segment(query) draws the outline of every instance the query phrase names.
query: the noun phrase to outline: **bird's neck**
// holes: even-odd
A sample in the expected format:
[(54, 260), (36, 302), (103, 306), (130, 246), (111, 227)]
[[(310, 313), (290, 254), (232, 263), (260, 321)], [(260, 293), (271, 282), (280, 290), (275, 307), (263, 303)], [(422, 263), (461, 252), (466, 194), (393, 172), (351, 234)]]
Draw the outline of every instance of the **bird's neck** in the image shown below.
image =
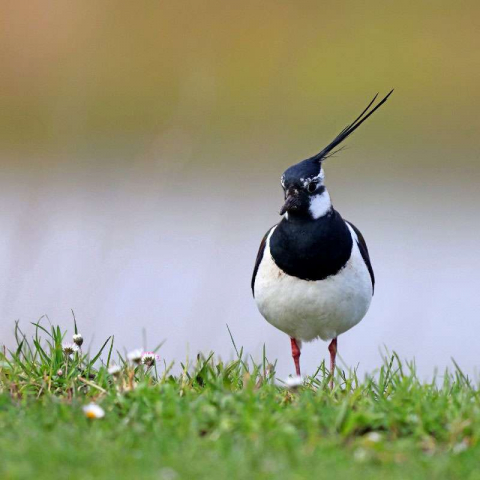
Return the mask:
[(331, 201), (330, 196), (325, 186), (322, 192), (314, 196), (312, 196), (310, 200), (309, 213), (312, 219), (316, 220), (324, 216), (329, 213), (332, 209), (332, 205)]

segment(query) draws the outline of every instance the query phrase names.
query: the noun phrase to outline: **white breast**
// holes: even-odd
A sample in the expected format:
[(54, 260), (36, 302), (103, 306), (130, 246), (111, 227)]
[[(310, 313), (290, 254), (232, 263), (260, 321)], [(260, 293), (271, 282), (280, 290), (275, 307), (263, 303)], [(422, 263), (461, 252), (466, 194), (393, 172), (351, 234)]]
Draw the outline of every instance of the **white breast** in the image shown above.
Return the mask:
[(320, 281), (303, 280), (286, 274), (275, 263), (270, 252), (270, 239), (276, 227), (270, 233), (266, 243), (264, 254), (255, 279), (255, 299), (261, 313), (267, 321), (290, 336), (303, 341), (309, 341), (319, 337), (325, 340), (334, 338), (358, 324), (366, 313), (370, 305), (373, 293), (370, 275), (358, 248), (356, 234), (348, 224), (353, 241), (352, 254), (347, 263), (337, 274)]

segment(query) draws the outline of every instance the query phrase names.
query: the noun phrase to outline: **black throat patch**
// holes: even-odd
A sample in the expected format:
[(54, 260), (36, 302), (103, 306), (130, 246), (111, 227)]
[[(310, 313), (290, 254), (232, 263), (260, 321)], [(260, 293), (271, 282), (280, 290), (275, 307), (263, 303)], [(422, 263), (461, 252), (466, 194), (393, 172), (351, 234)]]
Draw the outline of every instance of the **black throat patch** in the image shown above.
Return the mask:
[(278, 225), (270, 239), (270, 249), (273, 259), (278, 267), (289, 275), (306, 280), (322, 280), (337, 273), (347, 262), (351, 256), (353, 241), (347, 225), (339, 213), (332, 209), (328, 214), (316, 220), (312, 220), (304, 218), (295, 219), (291, 216), (289, 220), (284, 218)]

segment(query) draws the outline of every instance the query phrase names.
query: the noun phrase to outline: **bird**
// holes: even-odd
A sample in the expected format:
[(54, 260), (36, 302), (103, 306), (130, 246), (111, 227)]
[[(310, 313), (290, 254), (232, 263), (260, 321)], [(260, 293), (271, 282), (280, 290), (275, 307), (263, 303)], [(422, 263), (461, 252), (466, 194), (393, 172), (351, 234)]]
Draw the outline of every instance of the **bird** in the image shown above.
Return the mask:
[(388, 100), (393, 89), (375, 105), (378, 93), (357, 118), (349, 124), (324, 148), (317, 154), (290, 167), (281, 175), (281, 184), (284, 194), (284, 203), (280, 211), (281, 221), (270, 228), (262, 239), (256, 259), (251, 282), (251, 289), (258, 309), (266, 321), (290, 337), (291, 351), (297, 376), (301, 376), (300, 359), (302, 344), (319, 338), (329, 342), (330, 365), (329, 384), (333, 389), (338, 345), (338, 336), (355, 326), (364, 318), (371, 304), (375, 287), (375, 278), (365, 238), (356, 226), (343, 218), (333, 206), (325, 183), (324, 162), (345, 147), (334, 150)]

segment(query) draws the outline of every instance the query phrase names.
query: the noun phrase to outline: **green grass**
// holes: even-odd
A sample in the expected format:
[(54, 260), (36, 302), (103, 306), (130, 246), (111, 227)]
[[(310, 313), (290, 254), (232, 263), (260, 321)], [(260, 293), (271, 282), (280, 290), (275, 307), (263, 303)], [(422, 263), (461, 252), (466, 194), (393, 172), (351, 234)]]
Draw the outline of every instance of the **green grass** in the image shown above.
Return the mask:
[[(359, 380), (355, 372), (337, 373), (333, 392), (328, 387), (329, 373), (322, 364), (315, 376), (306, 378), (304, 386), (289, 391), (275, 376), (274, 367), (265, 359), (260, 366), (245, 359), (241, 350), (236, 360), (224, 363), (211, 356), (183, 365), (178, 376), (171, 375), (170, 366), (161, 359), (151, 368), (129, 363), (113, 347), (113, 338), (108, 340), (101, 351), (92, 356), (81, 351), (68, 356), (61, 350), (65, 335), (59, 328), (37, 323), (35, 336), (29, 340), (16, 327), (17, 349), (0, 353), (0, 479), (95, 479), (99, 478), (132, 479), (302, 479), (307, 478), (352, 480), (357, 478), (440, 479), (447, 478), (480, 479), (480, 408), (478, 388), (457, 368), (428, 383), (422, 383), (416, 377), (413, 365), (403, 365), (395, 355), (387, 358), (374, 375)], [(103, 419), (87, 419), (81, 407), (91, 402), (100, 405), (106, 413)], [(115, 377), (107, 372), (114, 357), (121, 370)]]

